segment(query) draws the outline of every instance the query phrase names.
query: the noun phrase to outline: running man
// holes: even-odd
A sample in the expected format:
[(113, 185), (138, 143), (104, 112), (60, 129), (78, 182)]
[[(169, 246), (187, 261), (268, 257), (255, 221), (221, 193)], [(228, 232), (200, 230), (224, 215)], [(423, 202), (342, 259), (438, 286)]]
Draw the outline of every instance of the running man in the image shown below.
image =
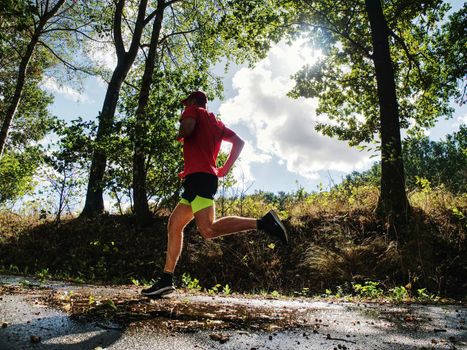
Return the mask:
[[(262, 230), (284, 243), (288, 245), (288, 236), (285, 228), (274, 211), (268, 213), (260, 219), (232, 216), (215, 219), (214, 197), (217, 191), (219, 177), (224, 177), (229, 171), (239, 156), (244, 145), (244, 141), (215, 117), (213, 113), (207, 112), (207, 96), (201, 91), (194, 91), (185, 99), (181, 102), (185, 107), (180, 120), (180, 126), (177, 139), (183, 142), (184, 170), (178, 175), (184, 179), (182, 199), (171, 214), (168, 225), (168, 243), (165, 266), (156, 283), (149, 288), (142, 290), (142, 294), (149, 297), (157, 298), (174, 291), (173, 274), (183, 246), (183, 231), (187, 224), (194, 218), (198, 229), (203, 238), (208, 239), (250, 230)], [(231, 143), (232, 147), (228, 157), (224, 165), (217, 169), (216, 162), (222, 140)]]

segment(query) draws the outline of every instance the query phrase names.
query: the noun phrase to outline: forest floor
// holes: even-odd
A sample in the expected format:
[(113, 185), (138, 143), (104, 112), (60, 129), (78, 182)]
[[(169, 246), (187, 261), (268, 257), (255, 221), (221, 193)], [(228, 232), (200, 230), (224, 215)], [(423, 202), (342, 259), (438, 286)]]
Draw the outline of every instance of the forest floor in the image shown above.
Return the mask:
[(160, 300), (150, 300), (139, 295), (140, 287), (133, 285), (100, 285), (78, 284), (17, 276), (0, 275), (0, 350), (9, 349), (216, 349), (426, 349), (465, 349), (467, 342), (466, 320), (467, 316), (466, 304), (458, 303), (446, 305), (377, 302), (284, 297), (267, 297), (235, 294), (223, 296), (182, 289)]

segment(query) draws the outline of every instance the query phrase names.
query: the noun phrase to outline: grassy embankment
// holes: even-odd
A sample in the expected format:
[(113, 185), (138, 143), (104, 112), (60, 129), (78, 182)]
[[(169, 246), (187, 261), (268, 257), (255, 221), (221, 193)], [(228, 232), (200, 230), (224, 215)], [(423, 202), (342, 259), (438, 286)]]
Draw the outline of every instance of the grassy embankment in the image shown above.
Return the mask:
[[(465, 299), (467, 287), (467, 251), (465, 237), (467, 218), (467, 195), (454, 196), (444, 190), (426, 190), (410, 193), (410, 200), (414, 210), (410, 224), (410, 232), (401, 243), (389, 240), (384, 225), (376, 219), (373, 213), (378, 194), (375, 188), (364, 186), (345, 190), (341, 189), (306, 196), (290, 195), (283, 201), (268, 202), (262, 195), (246, 197), (241, 203), (237, 201), (225, 203), (224, 210), (229, 214), (257, 217), (274, 207), (283, 219), (290, 233), (291, 247), (280, 247), (263, 234), (254, 232), (208, 241), (202, 239), (193, 224), (188, 225), (185, 236), (185, 247), (176, 275), (186, 274), (183, 283), (216, 291), (228, 284), (228, 291), (256, 293), (274, 293), (308, 295), (325, 293), (340, 294), (371, 292), (375, 290), (394, 291), (415, 296), (418, 291)], [(3, 272), (34, 274), (40, 277), (50, 276), (84, 281), (124, 283), (149, 280), (154, 270), (163, 265), (166, 242), (166, 216), (159, 216), (149, 225), (140, 228), (131, 216), (105, 216), (95, 219), (70, 218), (59, 223), (3, 212), (0, 216), (0, 267)], [(367, 281), (380, 282), (376, 287)]]

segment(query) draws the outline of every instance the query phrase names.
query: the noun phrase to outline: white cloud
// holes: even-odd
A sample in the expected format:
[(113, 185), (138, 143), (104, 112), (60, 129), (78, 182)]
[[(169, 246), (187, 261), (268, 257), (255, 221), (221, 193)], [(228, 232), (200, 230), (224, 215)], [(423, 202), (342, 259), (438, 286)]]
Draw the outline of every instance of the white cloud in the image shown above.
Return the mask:
[[(239, 159), (236, 161), (235, 166), (233, 170), (233, 174), (235, 178), (244, 184), (249, 183), (254, 181), (254, 177), (251, 172), (251, 163), (260, 163), (264, 164), (270, 161), (272, 157), (271, 154), (266, 153), (254, 148), (249, 142), (246, 142), (243, 149)], [(230, 149), (230, 145), (227, 143), (223, 143), (222, 150), (228, 153)]]
[(457, 128), (462, 125), (466, 125), (467, 123), (467, 113), (459, 116), (458, 116), (453, 124), (453, 126)]
[(92, 102), (90, 98), (86, 94), (82, 93), (77, 90), (70, 87), (62, 84), (58, 82), (55, 78), (51, 77), (44, 77), (42, 87), (46, 90), (50, 92), (59, 94), (66, 98), (75, 102)]
[(111, 43), (111, 39), (107, 38), (109, 42), (99, 42), (89, 41), (86, 47), (86, 53), (89, 58), (95, 64), (109, 71), (113, 71), (117, 64), (117, 58), (114, 45)]
[[(314, 128), (318, 119), (316, 115), (316, 101), (311, 99), (293, 99), (285, 96), (295, 85), (290, 76), (298, 71), (306, 62), (310, 64), (319, 57), (319, 53), (314, 53), (308, 48), (303, 47), (302, 43), (297, 42), (290, 46), (280, 43), (272, 48), (267, 58), (258, 63), (253, 69), (243, 68), (236, 73), (233, 79), (233, 86), (237, 94), (225, 101), (219, 109), (223, 119), (228, 125), (241, 125), (249, 130), (254, 139), (248, 141), (251, 145), (242, 154), (242, 168), (249, 167), (252, 163), (269, 161), (273, 156), (279, 157), (279, 165), (282, 161), (288, 170), (313, 180), (319, 177), (318, 172), (324, 170), (333, 170), (347, 172), (362, 168), (371, 163), (368, 153), (364, 153), (349, 147), (347, 143), (321, 135)], [(252, 178), (249, 168), (246, 172)], [(323, 116), (319, 116), (319, 121), (323, 121)]]

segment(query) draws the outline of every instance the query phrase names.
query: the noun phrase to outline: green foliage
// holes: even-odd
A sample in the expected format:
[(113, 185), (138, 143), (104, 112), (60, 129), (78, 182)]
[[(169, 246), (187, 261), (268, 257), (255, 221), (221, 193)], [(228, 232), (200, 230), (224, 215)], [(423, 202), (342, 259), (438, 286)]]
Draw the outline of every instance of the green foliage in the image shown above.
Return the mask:
[(199, 284), (199, 280), (196, 278), (192, 278), (190, 274), (185, 272), (182, 276), (182, 285), (186, 288), (190, 290), (200, 291), (202, 288)]
[(208, 294), (218, 294), (220, 290), (220, 286), (221, 287), (223, 286), (220, 284), (215, 284), (214, 286), (207, 290)]
[(356, 283), (357, 284), (353, 284), (353, 288), (356, 293), (362, 297), (373, 299), (380, 298), (383, 296), (383, 290), (379, 287), (380, 283), (381, 282), (365, 281), (364, 285)]
[[(364, 2), (342, 1), (337, 8), (334, 1), (302, 1), (297, 7), (297, 19), (306, 31), (311, 44), (317, 49), (322, 50), (323, 56), (314, 64), (307, 65), (295, 75), (296, 85), (290, 95), (294, 97), (317, 97), (319, 102), (317, 113), (326, 115), (331, 121), (317, 123), (317, 129), (326, 135), (335, 136), (342, 140), (347, 140), (353, 145), (372, 141), (379, 133), (379, 104), (376, 92), (376, 83), (371, 46), (371, 35)], [(465, 60), (458, 54), (465, 41), (465, 36), (459, 35), (459, 15), (453, 16), (449, 25), (438, 28), (450, 6), (439, 0), (426, 3), (421, 1), (382, 3), (384, 12), (389, 28), (391, 56), (395, 69), (395, 80), (398, 99), (400, 122), (402, 128), (409, 128), (410, 120), (420, 127), (431, 127), (439, 116), (451, 116), (452, 110), (449, 106), (449, 97), (460, 95), (456, 79), (461, 79), (465, 71)], [(446, 54), (453, 60), (445, 61)], [(459, 69), (459, 64), (463, 65), (463, 70)], [(453, 43), (448, 44), (449, 38)]]
[(50, 184), (49, 188), (43, 190), (52, 198), (56, 198), (55, 212), (57, 220), (60, 220), (60, 215), (66, 207), (70, 214), (80, 200), (79, 196), (82, 192), (83, 186), (85, 183), (88, 164), (92, 150), (92, 143), (91, 138), (95, 130), (95, 124), (92, 122), (86, 122), (79, 118), (68, 123), (57, 121), (54, 125), (53, 131), (56, 137), (54, 142), (51, 142), (48, 146), (48, 151), (45, 157), (45, 167), (41, 169), (40, 176)]
[(438, 297), (433, 294), (428, 292), (427, 289), (428, 288), (419, 288), (421, 289), (417, 289), (417, 297), (416, 295), (417, 300), (422, 301), (435, 301), (439, 300), (439, 297)]
[(409, 297), (409, 293), (405, 287), (403, 286), (397, 286), (389, 290), (389, 295), (394, 301), (399, 302), (399, 303), (408, 299)]
[(24, 152), (18, 153), (7, 152), (0, 160), (0, 204), (4, 204), (8, 201), (12, 201), (29, 193), (33, 190), (35, 183), (33, 177), (38, 167), (41, 163), (41, 153), (38, 148), (27, 148)]
[[(161, 66), (153, 78), (153, 84), (158, 88), (151, 91), (145, 115), (145, 127), (144, 144), (146, 159), (147, 192), (150, 203), (155, 211), (162, 206), (171, 206), (174, 194), (180, 187), (180, 181), (177, 175), (183, 167), (183, 161), (181, 144), (175, 140), (180, 112), (180, 101), (187, 88), (195, 89), (196, 84), (206, 79), (203, 73), (194, 71), (194, 67), (187, 66), (170, 68)], [(116, 134), (108, 141), (108, 151), (110, 163), (106, 182), (111, 193), (118, 202), (131, 191), (133, 158), (133, 139), (135, 124), (135, 115), (138, 98), (138, 91), (128, 87), (123, 90), (123, 100), (120, 106), (121, 117), (116, 123)]]
[(44, 282), (46, 278), (50, 277), (49, 270), (48, 268), (44, 268), (36, 272), (36, 276), (42, 284)]
[(137, 286), (141, 286), (139, 285), (141, 284), (139, 280), (132, 277), (130, 277), (130, 281), (131, 281), (133, 285)]
[[(467, 186), (465, 170), (467, 167), (467, 126), (461, 125), (459, 131), (446, 136), (446, 138), (438, 141), (431, 141), (427, 136), (417, 137), (411, 137), (404, 141), (403, 146), (403, 155), (406, 178), (406, 185), (409, 191), (413, 191), (419, 189), (426, 190), (443, 186), (450, 191), (454, 193), (463, 193), (467, 191)], [(373, 165), (369, 170), (362, 172), (354, 172), (346, 176), (345, 180), (338, 186), (349, 189), (353, 186), (361, 186), (365, 184), (375, 186), (379, 184), (381, 173), (380, 162)]]
[[(222, 94), (222, 84), (220, 78), (212, 76), (210, 68), (222, 58), (234, 59), (238, 62), (253, 61), (264, 55), (269, 47), (271, 38), (279, 39), (283, 31), (278, 26), (285, 17), (285, 13), (277, 6), (276, 1), (263, 1), (233, 2), (191, 1), (179, 2), (164, 10), (163, 35), (159, 40), (149, 102), (144, 111), (144, 121), (139, 117), (136, 125), (135, 113), (139, 98), (138, 87), (141, 83), (141, 77), (146, 57), (140, 56), (128, 80), (132, 83), (125, 88), (123, 101), (120, 105), (121, 119), (115, 124), (114, 133), (98, 145), (109, 155), (110, 164), (108, 176), (104, 181), (120, 207), (121, 200), (129, 195), (131, 204), (132, 171), (128, 171), (132, 165), (133, 143), (143, 141), (144, 153), (146, 157), (146, 177), (148, 199), (155, 210), (169, 202), (174, 201), (173, 193), (181, 186), (176, 175), (180, 171), (181, 163), (181, 148), (173, 139), (176, 125), (180, 112), (180, 100), (192, 90), (201, 89), (207, 92), (209, 99)], [(148, 38), (149, 30), (143, 35)], [(105, 32), (108, 28), (98, 28)]]
[(467, 170), (467, 126), (462, 125), (458, 131), (446, 136), (445, 140), (435, 141), (430, 141), (428, 137), (415, 138), (411, 138), (406, 141), (403, 146), (403, 153), (407, 179), (406, 183), (408, 188), (413, 189), (421, 185), (420, 179), (426, 179), (431, 185), (431, 187), (437, 187), (443, 185), (449, 190), (455, 193), (462, 193), (467, 191), (466, 168)]
[[(13, 117), (8, 138), (7, 148), (11, 149), (16, 151), (29, 142), (40, 141), (52, 127), (54, 121), (47, 109), (53, 100), (51, 95), (42, 90), (46, 82), (44, 75), (47, 71), (48, 80), (57, 81), (64, 76), (64, 72), (59, 70), (58, 63), (63, 64), (66, 68), (75, 72), (81, 70), (70, 63), (76, 55), (79, 39), (73, 29), (80, 25), (78, 18), (73, 16), (70, 10), (73, 6), (72, 2), (65, 2), (60, 10), (49, 18), (48, 14), (57, 2), (53, 2), (9, 1), (4, 0), (1, 5), (3, 9), (0, 16), (0, 82), (0, 121), (3, 125), (4, 118), (15, 96), (16, 91), (20, 91), (20, 98), (18, 107)], [(45, 30), (39, 23), (48, 17), (49, 21)], [(25, 76), (24, 84), (19, 78), (22, 72)], [(67, 77), (67, 84), (73, 83)], [(87, 31), (83, 28), (81, 33)], [(26, 58), (28, 63), (26, 68)]]
[(232, 292), (231, 288), (230, 288), (229, 284), (227, 284), (223, 287), (222, 292), (225, 295), (230, 295)]
[(229, 44), (228, 57), (236, 57), (238, 62), (246, 59), (252, 62), (264, 57), (271, 46), (272, 42), (278, 42), (285, 34), (293, 28), (289, 25), (293, 20), (291, 16), (292, 13), (287, 2), (274, 0), (245, 0), (243, 1), (228, 1), (218, 26), (212, 34), (217, 33)]

